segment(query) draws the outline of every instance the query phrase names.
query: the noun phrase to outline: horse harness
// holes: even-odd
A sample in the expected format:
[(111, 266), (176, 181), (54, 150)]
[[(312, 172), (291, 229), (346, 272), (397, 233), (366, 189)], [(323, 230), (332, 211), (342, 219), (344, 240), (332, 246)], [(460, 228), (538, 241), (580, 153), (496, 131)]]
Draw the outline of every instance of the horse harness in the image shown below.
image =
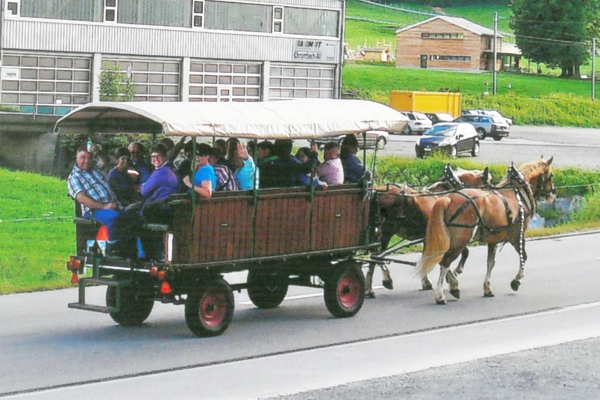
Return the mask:
[[(508, 178), (517, 182), (512, 186), (506, 186), (491, 189), (485, 196), (487, 196), (493, 194), (499, 197), (503, 204), (505, 209), (507, 221), (507, 226), (493, 227), (486, 226), (480, 210), (475, 201), (483, 196), (471, 196), (461, 191), (454, 192), (465, 198), (466, 202), (457, 209), (446, 224), (448, 227), (467, 228), (479, 228), (479, 239), (482, 239), (485, 231), (494, 234), (510, 229), (516, 221), (513, 221), (513, 212), (508, 203), (507, 198), (498, 190), (511, 188), (513, 189), (519, 206), (519, 216), (517, 220), (520, 222), (520, 238), (522, 243), (524, 240), (524, 227), (525, 219), (533, 216), (536, 211), (536, 205), (533, 192), (530, 184), (526, 181), (521, 173), (512, 165), (508, 173)], [(453, 222), (471, 205), (477, 215), (477, 221), (473, 224), (460, 224)], [(525, 207), (529, 210), (525, 213)]]

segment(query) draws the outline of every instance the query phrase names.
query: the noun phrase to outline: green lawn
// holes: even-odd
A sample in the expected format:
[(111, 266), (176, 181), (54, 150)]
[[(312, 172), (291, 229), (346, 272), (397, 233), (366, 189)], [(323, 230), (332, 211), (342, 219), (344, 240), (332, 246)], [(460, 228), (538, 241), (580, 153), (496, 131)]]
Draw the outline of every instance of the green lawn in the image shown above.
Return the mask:
[(72, 222), (73, 204), (67, 197), (65, 181), (32, 173), (16, 172), (0, 169), (0, 244), (0, 294), (21, 291), (49, 289), (65, 286), (70, 277), (64, 266), (68, 257), (74, 249), (74, 227)]

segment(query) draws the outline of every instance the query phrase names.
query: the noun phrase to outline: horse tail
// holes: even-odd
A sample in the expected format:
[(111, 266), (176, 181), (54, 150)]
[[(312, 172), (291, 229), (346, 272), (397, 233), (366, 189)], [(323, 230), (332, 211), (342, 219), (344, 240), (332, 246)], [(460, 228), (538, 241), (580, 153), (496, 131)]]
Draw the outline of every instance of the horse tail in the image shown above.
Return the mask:
[(426, 231), (425, 246), (422, 257), (417, 266), (421, 278), (425, 278), (428, 274), (443, 258), (445, 254), (450, 248), (450, 237), (449, 232), (444, 220), (445, 212), (452, 200), (448, 197), (442, 197), (436, 201), (431, 214), (429, 218)]

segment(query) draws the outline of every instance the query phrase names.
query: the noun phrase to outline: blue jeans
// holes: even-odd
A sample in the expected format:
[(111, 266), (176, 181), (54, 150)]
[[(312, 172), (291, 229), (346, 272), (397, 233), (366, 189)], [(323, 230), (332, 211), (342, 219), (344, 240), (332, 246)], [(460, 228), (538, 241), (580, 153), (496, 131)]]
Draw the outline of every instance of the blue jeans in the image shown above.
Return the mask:
[(114, 227), (114, 223), (117, 218), (120, 214), (118, 211), (111, 209), (99, 209), (92, 211), (93, 218), (103, 225), (107, 226), (109, 240), (114, 240), (115, 236)]

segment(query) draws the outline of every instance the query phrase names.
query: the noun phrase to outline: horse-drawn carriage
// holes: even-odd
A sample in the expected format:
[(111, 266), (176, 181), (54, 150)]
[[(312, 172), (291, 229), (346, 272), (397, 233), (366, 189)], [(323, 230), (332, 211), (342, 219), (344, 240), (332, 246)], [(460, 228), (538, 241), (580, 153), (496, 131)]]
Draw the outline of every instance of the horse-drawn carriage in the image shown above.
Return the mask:
[[(364, 278), (360, 263), (353, 258), (356, 254), (372, 252), (378, 245), (371, 207), (372, 195), (371, 182), (366, 180), (359, 183), (330, 186), (327, 190), (315, 190), (314, 186), (215, 192), (211, 198), (199, 198), (193, 193), (172, 196), (168, 203), (174, 215), (171, 225), (148, 224), (144, 229), (163, 233), (165, 262), (112, 258), (104, 257), (97, 239), (98, 222), (76, 217), (77, 254), (67, 264), (79, 286), (79, 300), (68, 307), (107, 313), (120, 325), (140, 325), (149, 315), (155, 301), (185, 305), (185, 318), (190, 329), (198, 336), (213, 336), (225, 332), (231, 320), (234, 308), (233, 291), (247, 289), (250, 300), (260, 308), (276, 308), (285, 298), (289, 285), (323, 288), (326, 307), (335, 317), (349, 317), (360, 311), (364, 298)], [(394, 110), (378, 103), (356, 100), (292, 100), (284, 102), (250, 103), (92, 103), (75, 110), (56, 123), (60, 131), (90, 134), (122, 132), (148, 133), (211, 139), (229, 137), (252, 139), (312, 139), (349, 133), (360, 134), (372, 130), (402, 130), (407, 118)], [(106, 306), (86, 303), (86, 286), (107, 285)], [(228, 284), (223, 278), (225, 273), (248, 270), (246, 283)], [(85, 267), (91, 268), (91, 277), (83, 273)]]
[[(443, 181), (423, 191), (416, 191), (405, 185), (390, 185), (373, 189), (371, 181), (333, 186), (323, 191), (302, 187), (223, 192), (215, 192), (211, 198), (197, 198), (194, 193), (173, 196), (168, 202), (175, 216), (171, 225), (147, 224), (144, 229), (160, 233), (164, 244), (165, 261), (154, 261), (108, 258), (103, 255), (97, 239), (99, 225), (91, 219), (76, 217), (77, 254), (66, 264), (79, 288), (79, 300), (68, 307), (107, 313), (120, 325), (140, 325), (149, 316), (155, 301), (185, 305), (186, 324), (197, 336), (214, 336), (223, 333), (231, 322), (234, 308), (233, 291), (246, 290), (251, 301), (259, 308), (275, 308), (284, 300), (290, 285), (323, 288), (326, 308), (336, 317), (351, 317), (361, 309), (366, 294), (372, 296), (373, 267), (380, 265), (384, 271), (384, 285), (391, 288), (391, 279), (385, 263), (400, 260), (389, 256), (405, 243), (387, 249), (392, 235), (397, 234), (415, 243), (427, 241), (423, 258), (419, 264), (424, 288), (432, 288), (426, 274), (439, 262), (442, 267), (436, 290), (436, 302), (445, 303), (440, 287), (447, 276), (453, 296), (459, 295), (456, 275), (448, 270), (450, 263), (461, 253), (460, 273), (468, 254), (465, 246), (474, 236), (489, 245), (488, 272), (484, 286), (485, 295), (493, 296), (489, 281), (496, 244), (509, 241), (521, 255), (520, 270), (512, 285), (517, 290), (525, 261), (524, 232), (535, 207), (535, 197), (553, 195), (551, 160), (543, 159), (519, 171), (511, 167), (507, 176), (498, 186), (492, 186), (488, 171), (461, 171), (456, 175), (448, 167)], [(85, 133), (134, 132), (210, 138), (231, 137), (254, 139), (312, 139), (348, 133), (364, 133), (370, 130), (399, 131), (406, 123), (406, 118), (388, 107), (375, 103), (357, 100), (292, 100), (286, 102), (248, 103), (92, 103), (75, 110), (56, 123), (61, 131)], [(86, 304), (86, 286), (107, 285), (106, 306)], [(247, 271), (247, 282), (230, 284), (224, 278), (228, 272)], [(365, 264), (371, 264), (366, 284), (362, 269)]]

